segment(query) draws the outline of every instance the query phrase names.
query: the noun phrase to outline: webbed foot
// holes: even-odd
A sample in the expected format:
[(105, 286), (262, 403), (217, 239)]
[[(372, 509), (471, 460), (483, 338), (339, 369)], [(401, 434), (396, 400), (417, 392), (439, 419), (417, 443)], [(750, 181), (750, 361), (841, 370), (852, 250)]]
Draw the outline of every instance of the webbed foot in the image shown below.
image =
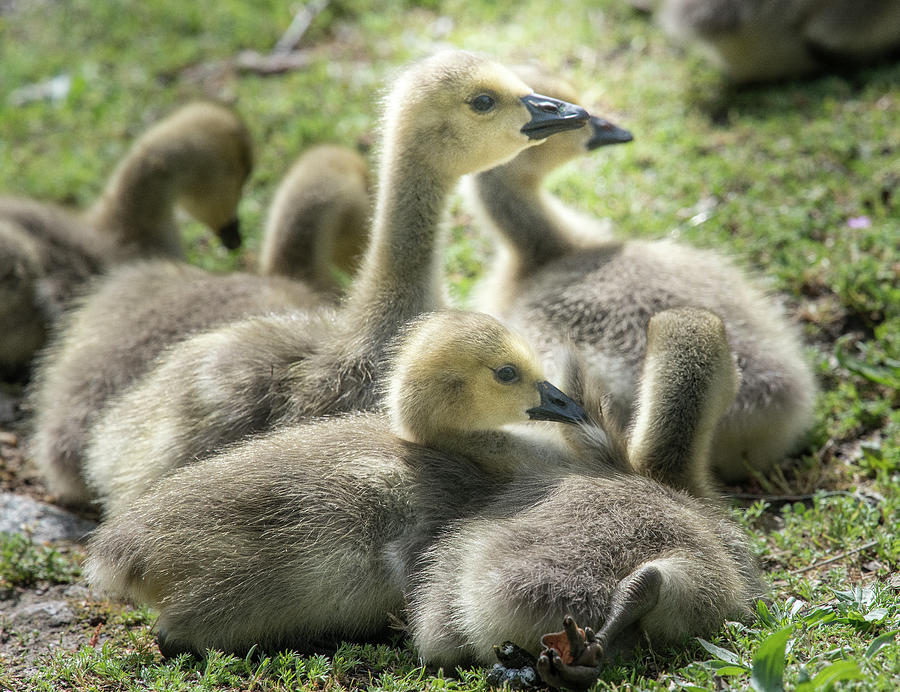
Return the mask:
[(572, 617), (568, 614), (563, 621), (564, 630), (560, 632), (545, 634), (541, 640), (543, 649), (537, 663), (538, 671), (544, 681), (552, 687), (579, 690), (588, 689), (598, 677), (600, 672), (600, 663), (604, 657), (604, 644), (591, 628), (579, 628)]
[(569, 614), (564, 619), (564, 628), (562, 632), (545, 634), (541, 641), (544, 648), (538, 660), (538, 671), (546, 682), (555, 687), (582, 689), (589, 687), (599, 675), (600, 667), (610, 643), (620, 644), (624, 635), (638, 626), (641, 619), (655, 607), (658, 602), (663, 576), (659, 568), (652, 564), (646, 564), (631, 573), (619, 582), (611, 595), (606, 622), (596, 635), (590, 628), (580, 629)]

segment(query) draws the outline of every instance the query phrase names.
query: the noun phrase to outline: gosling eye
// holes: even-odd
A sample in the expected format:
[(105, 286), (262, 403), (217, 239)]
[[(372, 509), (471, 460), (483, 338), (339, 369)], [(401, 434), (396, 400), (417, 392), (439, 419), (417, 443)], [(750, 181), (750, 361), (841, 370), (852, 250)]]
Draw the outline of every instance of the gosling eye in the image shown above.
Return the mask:
[(513, 365), (507, 364), (498, 368), (494, 371), (495, 379), (504, 384), (510, 384), (519, 380), (519, 370)]
[(488, 94), (480, 94), (471, 100), (469, 104), (473, 111), (480, 113), (485, 113), (493, 109), (496, 103), (494, 98)]

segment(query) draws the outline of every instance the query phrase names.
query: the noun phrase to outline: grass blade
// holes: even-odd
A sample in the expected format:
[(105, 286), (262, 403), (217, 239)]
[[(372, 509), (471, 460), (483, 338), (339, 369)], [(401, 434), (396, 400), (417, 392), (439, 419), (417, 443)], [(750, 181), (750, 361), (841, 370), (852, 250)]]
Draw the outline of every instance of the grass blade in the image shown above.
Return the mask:
[(900, 629), (896, 629), (886, 632), (874, 639), (868, 648), (865, 654), (865, 659), (871, 659), (883, 648), (893, 642)]
[(744, 668), (746, 671), (747, 667), (742, 664), (739, 657), (736, 653), (713, 644), (702, 638), (696, 638), (701, 645), (701, 646), (718, 659), (724, 661), (730, 665)]

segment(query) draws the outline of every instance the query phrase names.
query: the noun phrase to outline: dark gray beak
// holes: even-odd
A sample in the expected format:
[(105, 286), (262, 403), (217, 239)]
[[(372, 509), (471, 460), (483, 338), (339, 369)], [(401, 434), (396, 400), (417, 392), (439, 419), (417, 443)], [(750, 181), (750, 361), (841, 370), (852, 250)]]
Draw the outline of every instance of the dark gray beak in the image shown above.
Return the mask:
[(602, 118), (595, 116), (591, 116), (590, 120), (590, 124), (592, 131), (592, 135), (586, 145), (587, 150), (593, 150), (602, 146), (631, 142), (634, 136), (629, 131), (625, 130)]
[(580, 128), (586, 124), (590, 118), (589, 114), (581, 107), (561, 100), (537, 94), (531, 94), (520, 98), (532, 115), (532, 119), (522, 127), (521, 131), (531, 139), (542, 139), (563, 131)]
[(539, 406), (527, 410), (530, 419), (550, 421), (575, 424), (587, 421), (587, 414), (577, 403), (549, 382), (544, 381), (536, 383), (541, 397), (541, 402)]
[(240, 231), (239, 220), (235, 217), (216, 232), (223, 246), (230, 250), (234, 250), (240, 247), (242, 242)]

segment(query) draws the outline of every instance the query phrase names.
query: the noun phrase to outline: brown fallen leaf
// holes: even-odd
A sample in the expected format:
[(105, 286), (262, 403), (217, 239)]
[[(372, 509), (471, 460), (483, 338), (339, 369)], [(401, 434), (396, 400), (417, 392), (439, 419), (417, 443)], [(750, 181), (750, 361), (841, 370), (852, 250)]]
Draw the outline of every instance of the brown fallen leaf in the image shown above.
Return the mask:
[(99, 637), (100, 633), (103, 623), (98, 623), (89, 641), (89, 647), (95, 648), (99, 641)]

